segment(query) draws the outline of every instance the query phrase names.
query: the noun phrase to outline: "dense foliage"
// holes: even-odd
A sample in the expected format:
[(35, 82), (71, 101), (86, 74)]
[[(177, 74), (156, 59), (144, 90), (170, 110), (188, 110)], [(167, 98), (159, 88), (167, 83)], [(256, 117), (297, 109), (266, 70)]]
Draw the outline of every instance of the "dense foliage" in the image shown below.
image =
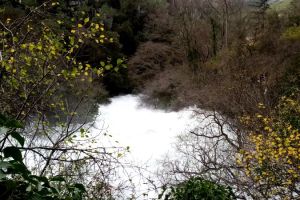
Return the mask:
[(193, 105), (206, 110), (196, 109), (195, 116), (199, 118), (198, 127), (178, 137), (177, 150), (178, 158), (165, 160), (161, 175), (161, 185), (168, 188), (162, 197), (175, 200), (188, 199), (296, 199), (300, 197), (300, 162), (299, 158), (300, 150), (300, 66), (300, 0), (275, 1), (261, 0), (171, 0), (100, 0), (96, 1), (30, 0), (5, 0), (0, 2), (0, 192), (0, 199), (105, 199), (124, 198), (123, 188), (111, 185), (112, 176), (116, 179), (116, 170), (120, 164), (118, 159), (128, 150), (117, 146), (104, 147), (95, 142), (108, 134), (92, 134), (89, 130), (93, 125), (94, 116), (97, 112), (95, 105), (111, 96), (136, 92), (145, 94), (145, 101), (154, 107), (174, 110)]
[(299, 117), (300, 116), (299, 101), (291, 97), (283, 97), (276, 109), (277, 113), (273, 113), (273, 116), (265, 116), (257, 114), (257, 118), (256, 122), (253, 122), (249, 119), (243, 122), (246, 123), (259, 123), (258, 129), (249, 136), (251, 146), (241, 150), (241, 156), (237, 161), (240, 165), (246, 169), (246, 174), (254, 180), (257, 187), (261, 187), (261, 198), (271, 198), (275, 196), (292, 199), (298, 198), (299, 192), (300, 157), (299, 156), (300, 152)]
[[(91, 13), (81, 10), (69, 10), (58, 1), (3, 1), (2, 5), (0, 23), (1, 49), (0, 53), (1, 68), (0, 73), (1, 97), (1, 141), (1, 199), (78, 199), (99, 197), (104, 198), (111, 198), (111, 189), (106, 179), (110, 172), (110, 162), (124, 151), (117, 147), (109, 149), (98, 145), (91, 146), (102, 133), (95, 135), (90, 135), (88, 122), (91, 122), (93, 117), (83, 117), (92, 112), (93, 107), (91, 103), (95, 102), (102, 91), (99, 82), (107, 71), (116, 71), (125, 67), (123, 59), (109, 56), (108, 52), (101, 49), (111, 47), (115, 42), (115, 38), (106, 30), (101, 15), (95, 10)], [(96, 59), (89, 54), (96, 50), (101, 56)], [(80, 180), (83, 174), (90, 176), (88, 179)], [(86, 52), (86, 48), (93, 51)], [(19, 122), (25, 125), (20, 127)], [(91, 173), (92, 168), (95, 172)]]
[(229, 187), (227, 187), (205, 180), (201, 178), (192, 178), (171, 188), (169, 193), (165, 195), (164, 199), (167, 200), (197, 200), (201, 199), (202, 200), (231, 200), (235, 199), (234, 195), (232, 191)]
[[(17, 129), (24, 128), (18, 121), (8, 118), (0, 114), (0, 133), (5, 135), (1, 142), (0, 173), (0, 199), (14, 199), (18, 200), (27, 199), (50, 199), (71, 199), (78, 200), (83, 198), (83, 195), (86, 191), (84, 185), (77, 183), (70, 183), (66, 182), (65, 178), (61, 176), (56, 176), (49, 178), (42, 176), (33, 175), (23, 162), (23, 157), (21, 151), (25, 141), (24, 136), (17, 132)], [(9, 146), (5, 145), (5, 141), (9, 138), (17, 141), (16, 145)]]

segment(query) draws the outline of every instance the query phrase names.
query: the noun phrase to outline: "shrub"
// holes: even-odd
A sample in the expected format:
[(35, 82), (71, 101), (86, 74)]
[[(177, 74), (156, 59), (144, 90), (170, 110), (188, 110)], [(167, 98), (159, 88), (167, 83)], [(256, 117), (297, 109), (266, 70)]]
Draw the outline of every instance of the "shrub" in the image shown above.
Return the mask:
[(200, 200), (198, 199), (205, 200), (227, 200), (236, 199), (230, 187), (223, 186), (207, 180), (205, 180), (199, 177), (194, 177), (171, 188), (171, 190), (167, 195), (166, 194), (164, 199), (167, 200)]

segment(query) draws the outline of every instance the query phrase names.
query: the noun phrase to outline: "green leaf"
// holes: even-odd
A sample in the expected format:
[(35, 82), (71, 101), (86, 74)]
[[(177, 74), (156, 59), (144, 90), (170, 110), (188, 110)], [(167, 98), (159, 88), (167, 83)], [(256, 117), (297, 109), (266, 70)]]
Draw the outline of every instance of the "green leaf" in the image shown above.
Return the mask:
[(19, 121), (15, 120), (10, 120), (12, 121), (9, 121), (8, 125), (7, 123), (8, 127), (15, 128), (23, 128), (24, 127)]
[(37, 180), (40, 182), (42, 182), (49, 185), (49, 182), (47, 178), (43, 176), (40, 176), (32, 175), (29, 177)]
[(85, 18), (84, 21), (85, 24), (89, 22), (89, 18)]
[(52, 193), (57, 194), (59, 193), (57, 189), (53, 187), (49, 187)]
[(0, 115), (0, 127), (15, 128), (23, 128), (23, 126), (19, 121), (12, 119), (10, 119), (5, 116), (1, 114)]
[(24, 137), (23, 137), (17, 132), (14, 131), (10, 133), (10, 136), (17, 140), (21, 146), (24, 146), (25, 141)]
[(0, 169), (0, 180), (6, 178), (6, 174), (4, 174)]
[(86, 190), (83, 184), (75, 183), (77, 184), (75, 184), (72, 186), (78, 189), (82, 192), (86, 192)]
[(61, 176), (57, 176), (53, 177), (49, 180), (52, 181), (65, 182), (65, 178), (64, 178)]
[(112, 69), (114, 67), (110, 64), (109, 64), (105, 66), (105, 69), (108, 70)]
[(16, 147), (7, 147), (3, 150), (4, 156), (4, 157), (9, 158), (7, 157), (12, 157), (14, 160), (22, 162), (22, 155), (20, 150)]
[(25, 177), (29, 177), (30, 173), (30, 172), (24, 164), (23, 162), (19, 162), (15, 160), (11, 160), (13, 161), (9, 161), (12, 165), (12, 171), (11, 169), (10, 173), (15, 174), (21, 174)]
[[(51, 194), (51, 190), (50, 190), (47, 188), (43, 187), (43, 189), (42, 187), (40, 191), (38, 191), (38, 194), (44, 196), (44, 197), (48, 195), (51, 195), (53, 198), (53, 194)], [(41, 199), (40, 197), (38, 200)]]
[(117, 65), (119, 65), (123, 63), (123, 60), (119, 58), (117, 60)]
[(0, 161), (0, 169), (4, 169), (2, 168), (6, 169), (13, 166), (12, 165), (12, 164), (8, 162), (2, 161)]
[(32, 186), (30, 185), (26, 188), (26, 192), (31, 192), (32, 188)]

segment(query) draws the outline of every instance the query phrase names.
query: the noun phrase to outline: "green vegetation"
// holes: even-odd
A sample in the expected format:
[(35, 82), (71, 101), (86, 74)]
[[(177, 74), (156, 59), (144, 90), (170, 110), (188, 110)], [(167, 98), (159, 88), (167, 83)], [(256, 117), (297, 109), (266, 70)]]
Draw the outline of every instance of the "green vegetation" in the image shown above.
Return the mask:
[[(16, 130), (24, 127), (17, 121), (6, 117), (0, 114), (0, 128), (4, 128), (7, 129), (6, 133), (1, 131), (1, 134), (5, 135), (1, 141), (1, 145), (0, 170), (0, 198), (3, 199), (17, 199), (15, 200), (30, 199), (67, 199), (78, 200), (83, 198), (83, 195), (86, 191), (84, 186), (79, 183), (67, 183), (64, 177), (60, 176), (56, 176), (49, 178), (42, 176), (33, 175), (24, 164), (21, 151), (24, 146), (25, 138), (19, 133)], [(9, 138), (16, 140), (17, 144), (12, 146), (3, 146)]]
[(164, 199), (167, 200), (200, 200), (198, 199), (207, 200), (231, 200), (235, 199), (234, 195), (232, 191), (229, 187), (225, 187), (206, 180), (204, 180), (201, 178), (192, 178), (171, 188), (169, 193), (165, 195)]
[[(90, 137), (87, 123), (94, 118), (84, 116), (98, 112), (93, 110), (93, 105), (105, 91), (101, 86), (104, 74), (110, 71), (116, 71), (126, 67), (122, 58), (109, 56), (109, 51), (100, 51), (113, 45), (116, 38), (106, 29), (100, 13), (96, 10), (92, 13), (76, 10), (68, 9), (58, 1), (47, 1), (43, 2), (31, 1), (5, 1), (0, 4), (4, 6), (1, 10), (0, 26), (1, 66), (0, 74), (1, 96), (0, 108), (1, 112), (1, 147), (1, 199), (75, 199), (92, 198), (99, 196), (110, 198), (108, 183), (105, 179), (109, 172), (101, 177), (100, 173), (111, 159), (116, 159), (124, 151), (116, 146), (115, 151), (93, 145), (96, 135)], [(84, 171), (88, 175), (91, 167), (99, 170), (88, 179), (79, 181)], [(78, 145), (78, 137), (85, 141), (85, 145)], [(102, 57), (92, 56), (95, 50)], [(87, 185), (88, 181), (93, 179), (97, 180)], [(53, 127), (61, 128), (58, 132)]]
[[(298, 98), (292, 97), (282, 97), (281, 101), (274, 111), (268, 116), (262, 116), (265, 114), (257, 114), (255, 118), (242, 121), (248, 125), (259, 127), (260, 125), (260, 129), (250, 134), (249, 139), (255, 148), (250, 150), (245, 148), (241, 150), (237, 162), (241, 166), (246, 169), (247, 176), (253, 178), (258, 186), (267, 188), (262, 195), (263, 198), (271, 198), (275, 196), (291, 199), (295, 198), (293, 191), (297, 191), (297, 186), (299, 179), (300, 170), (299, 165), (299, 151), (300, 137), (299, 132), (300, 128), (299, 111), (299, 100), (295, 100)], [(262, 111), (265, 106), (261, 106)]]
[(271, 5), (271, 9), (272, 9), (278, 12), (283, 11), (289, 8), (291, 4), (291, 2), (294, 0), (286, 0), (282, 1), (276, 2), (275, 3)]
[[(206, 180), (222, 185), (229, 185), (233, 190), (237, 198), (270, 199), (277, 197), (284, 199), (299, 199), (299, 157), (298, 133), (299, 129), (298, 111), (299, 97), (299, 48), (300, 44), (299, 35), (299, 1), (286, 1), (269, 5), (269, 1), (263, 0), (251, 1), (248, 5), (243, 1), (207, 1), (200, 3), (182, 0), (175, 3), (170, 2), (169, 6), (158, 11), (147, 26), (148, 36), (148, 41), (140, 45), (134, 56), (130, 58), (128, 65), (130, 77), (138, 90), (148, 95), (148, 103), (158, 106), (164, 104), (165, 108), (178, 109), (186, 106), (195, 105), (208, 111), (196, 111), (198, 117), (206, 119), (208, 124), (203, 120), (199, 126), (190, 132), (179, 137), (176, 147), (178, 158), (173, 160), (166, 158), (161, 174), (166, 174), (166, 183), (179, 184), (178, 180), (189, 180), (189, 177), (200, 177)], [(198, 195), (200, 191), (195, 191), (192, 195)], [(154, 20), (157, 18), (165, 20)]]
[(274, 199), (299, 199), (300, 107), (300, 51), (300, 0), (287, 0), (271, 4), (266, 0), (245, 1), (217, 0), (208, 1), (106, 0), (93, 1), (33, 0), (0, 1), (0, 195), (0, 199), (103, 199), (126, 198), (115, 194), (125, 194), (122, 190), (126, 186), (117, 188), (111, 185), (112, 176), (116, 179), (116, 169), (121, 166), (120, 159), (130, 148), (104, 147), (96, 142), (103, 134), (93, 135), (89, 130), (97, 113), (97, 105), (115, 95), (134, 93), (145, 93), (145, 102), (159, 108), (174, 110), (193, 105), (205, 110), (195, 112), (198, 117), (206, 119), (196, 129), (178, 137), (177, 152), (179, 160), (167, 160), (164, 164), (162, 185), (165, 190), (161, 198), (178, 200), (219, 199)]

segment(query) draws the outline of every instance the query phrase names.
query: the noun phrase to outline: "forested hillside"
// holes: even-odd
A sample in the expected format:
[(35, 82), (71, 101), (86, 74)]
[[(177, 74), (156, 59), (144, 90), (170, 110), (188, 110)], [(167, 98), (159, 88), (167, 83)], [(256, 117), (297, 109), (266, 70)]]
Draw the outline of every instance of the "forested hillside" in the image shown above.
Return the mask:
[[(300, 199), (300, 0), (269, 1), (265, 0), (74, 0), (1, 0), (0, 8), (0, 199), (139, 199), (133, 194), (126, 194), (127, 185), (112, 186), (113, 179), (118, 179), (116, 169), (123, 166), (120, 157), (130, 152), (129, 147), (115, 146), (108, 147), (96, 142), (98, 136), (109, 137), (106, 133), (91, 134), (99, 104), (108, 103), (110, 97), (126, 94), (142, 94), (144, 102), (153, 108), (174, 111), (191, 106), (198, 107), (194, 115), (202, 119), (196, 128), (178, 137), (176, 148), (177, 158), (165, 159), (159, 171), (161, 183), (154, 186), (158, 193), (157, 199), (173, 200), (228, 199)], [(147, 194), (142, 198), (147, 199)]]

